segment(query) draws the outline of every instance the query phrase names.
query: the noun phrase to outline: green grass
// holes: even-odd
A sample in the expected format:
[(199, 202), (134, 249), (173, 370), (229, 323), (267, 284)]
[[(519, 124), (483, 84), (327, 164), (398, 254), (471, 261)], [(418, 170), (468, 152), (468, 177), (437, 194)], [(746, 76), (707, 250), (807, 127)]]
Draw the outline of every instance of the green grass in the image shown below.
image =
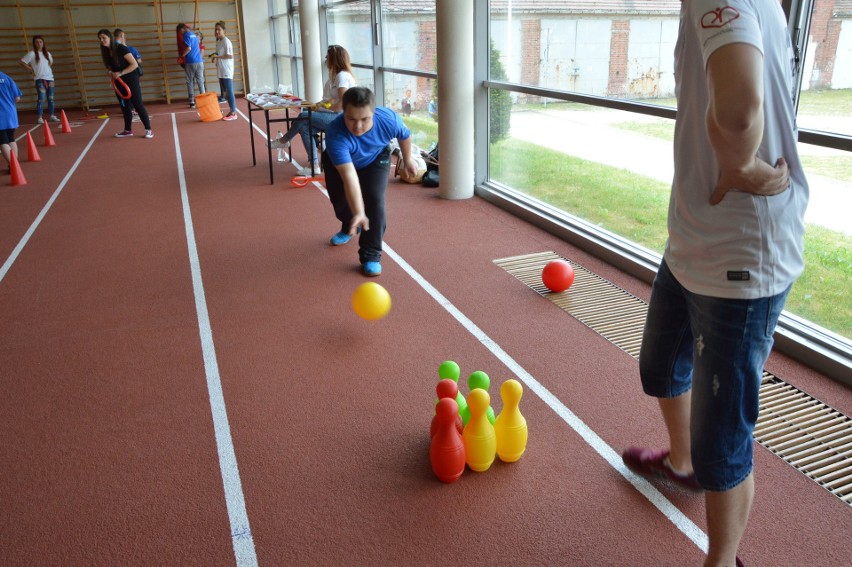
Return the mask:
[(411, 130), (413, 142), (422, 149), (428, 151), (434, 143), (438, 141), (438, 123), (436, 122), (424, 112), (413, 112), (411, 116), (402, 118), (407, 127)]
[(834, 90), (812, 91), (802, 91), (799, 100), (799, 114), (848, 116), (852, 114), (852, 89), (838, 89)]
[[(667, 236), (666, 219), (670, 186), (666, 184), (623, 170), (572, 157), (531, 143), (511, 139), (491, 145), (491, 178), (657, 252), (662, 254)], [(852, 237), (814, 225), (808, 225), (805, 236), (805, 272), (793, 287), (786, 304), (787, 311), (812, 321), (845, 337), (852, 337), (852, 296), (849, 292), (852, 273)]]
[[(805, 172), (810, 173), (852, 183), (852, 155), (838, 156), (821, 156), (801, 155), (802, 161)], [(674, 121), (663, 119), (656, 119), (652, 121), (632, 122), (622, 122), (614, 123), (610, 126), (618, 129), (632, 132), (668, 141), (673, 141), (674, 127)]]

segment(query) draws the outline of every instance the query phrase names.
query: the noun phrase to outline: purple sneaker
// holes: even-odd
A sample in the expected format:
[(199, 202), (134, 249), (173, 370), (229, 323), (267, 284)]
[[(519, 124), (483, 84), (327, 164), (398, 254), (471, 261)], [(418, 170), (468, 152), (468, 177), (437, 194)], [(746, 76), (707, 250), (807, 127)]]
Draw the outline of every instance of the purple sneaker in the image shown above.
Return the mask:
[(666, 478), (678, 485), (691, 490), (698, 491), (703, 490), (693, 473), (686, 475), (681, 474), (673, 470), (668, 460), (670, 450), (659, 450), (635, 447), (630, 447), (622, 453), (623, 462), (631, 470), (643, 476), (654, 476)]

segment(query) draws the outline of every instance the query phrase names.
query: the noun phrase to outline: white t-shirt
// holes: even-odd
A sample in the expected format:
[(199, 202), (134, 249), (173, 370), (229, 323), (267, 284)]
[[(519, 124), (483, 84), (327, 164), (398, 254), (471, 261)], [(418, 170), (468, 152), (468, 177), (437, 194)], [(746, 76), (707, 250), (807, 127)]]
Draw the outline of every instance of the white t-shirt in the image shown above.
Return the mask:
[(216, 52), (218, 56), (227, 55), (232, 56), (226, 60), (220, 57), (216, 57), (217, 73), (218, 78), (232, 79), (234, 70), (233, 49), (231, 41), (226, 36), (221, 39), (216, 39)]
[(34, 51), (30, 51), (20, 60), (23, 62), (31, 66), (35, 73), (34, 80), (43, 79), (41, 80), (53, 81), (54, 77), (51, 66), (53, 62), (52, 54), (48, 53), (48, 58), (45, 58), (44, 54), (40, 52), (39, 55), (39, 61), (36, 63), (36, 55)]
[(348, 89), (357, 85), (357, 84), (353, 76), (347, 71), (340, 71), (336, 76), (325, 82), (324, 87), (323, 100), (330, 101), (333, 106), (339, 103), (338, 89), (343, 88)]
[[(750, 299), (775, 295), (787, 288), (803, 271), (804, 215), (808, 200), (808, 187), (797, 150), (797, 132), (793, 102), (796, 70), (793, 51), (783, 11), (777, 0), (690, 0), (682, 3), (679, 35), (675, 49), (675, 73), (678, 108), (674, 141), (674, 160), (675, 170), (668, 217), (669, 238), (664, 258), (679, 282), (692, 293), (716, 297)], [(791, 186), (781, 194), (767, 197), (732, 190), (715, 206), (708, 203), (719, 176), (719, 168), (707, 135), (705, 120), (709, 99), (705, 71), (707, 59), (717, 48), (733, 43), (747, 43), (761, 50), (764, 62), (764, 135), (758, 151), (759, 158), (772, 165), (782, 156), (789, 166)]]

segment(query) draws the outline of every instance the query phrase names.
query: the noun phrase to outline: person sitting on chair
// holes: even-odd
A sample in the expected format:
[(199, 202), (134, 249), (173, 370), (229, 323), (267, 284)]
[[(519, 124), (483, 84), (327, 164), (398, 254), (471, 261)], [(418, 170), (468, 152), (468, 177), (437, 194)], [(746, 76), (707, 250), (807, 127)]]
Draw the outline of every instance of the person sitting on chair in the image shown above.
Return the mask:
[[(309, 123), (309, 113), (305, 110), (294, 120), (286, 133), (280, 138), (271, 142), (271, 147), (285, 149), (289, 147), (291, 141), (296, 135), (300, 135), (310, 160), (313, 164), (313, 171), (320, 171), (319, 159), (311, 139), (311, 134), (315, 135), (320, 132), (324, 132), (329, 123), (342, 111), (342, 98), (345, 92), (356, 84), (348, 53), (346, 49), (338, 45), (330, 45), (327, 51), (326, 62), (329, 73), (329, 79), (325, 81), (323, 99), (316, 104), (316, 109), (312, 110)], [(307, 166), (306, 170), (310, 171), (312, 166)]]

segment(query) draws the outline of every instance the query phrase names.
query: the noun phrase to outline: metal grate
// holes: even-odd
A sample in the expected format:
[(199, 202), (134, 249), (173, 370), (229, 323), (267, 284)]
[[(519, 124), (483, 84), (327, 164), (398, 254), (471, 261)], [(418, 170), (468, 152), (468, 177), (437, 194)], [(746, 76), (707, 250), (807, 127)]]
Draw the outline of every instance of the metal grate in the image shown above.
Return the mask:
[[(852, 507), (852, 419), (765, 371), (760, 390), (760, 413), (754, 434), (756, 441)], [(638, 360), (647, 306), (645, 302), (585, 268), (551, 251), (494, 260), (496, 264), (621, 349)], [(546, 263), (557, 259), (568, 261), (575, 273), (575, 281), (569, 290), (559, 293), (550, 292), (542, 282), (541, 273)]]

